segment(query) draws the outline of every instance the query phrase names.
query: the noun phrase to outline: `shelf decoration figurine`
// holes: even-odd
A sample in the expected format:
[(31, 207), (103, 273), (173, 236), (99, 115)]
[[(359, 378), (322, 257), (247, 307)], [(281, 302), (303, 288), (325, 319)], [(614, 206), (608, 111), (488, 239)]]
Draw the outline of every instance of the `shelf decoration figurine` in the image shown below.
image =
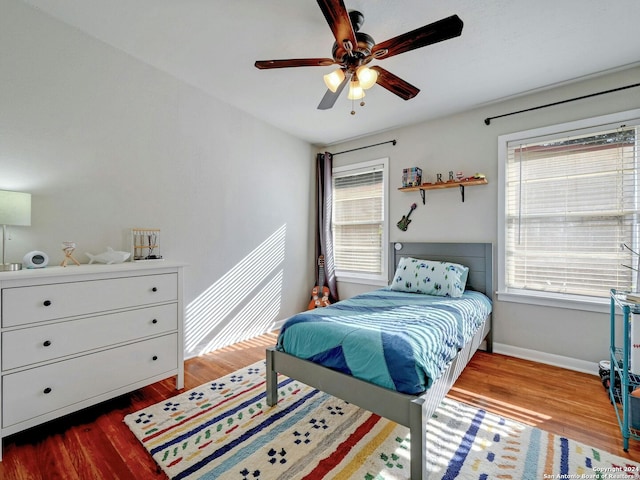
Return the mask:
[(403, 169), (402, 182), (403, 187), (415, 186), (419, 186), (422, 182), (422, 169), (415, 167), (407, 168)]
[(164, 260), (160, 252), (160, 229), (136, 228), (131, 229), (132, 251), (132, 261), (158, 260)]
[(72, 256), (77, 246), (75, 242), (66, 241), (62, 243), (62, 244), (65, 257), (59, 266), (66, 267), (69, 260), (70, 260), (78, 266), (81, 264)]

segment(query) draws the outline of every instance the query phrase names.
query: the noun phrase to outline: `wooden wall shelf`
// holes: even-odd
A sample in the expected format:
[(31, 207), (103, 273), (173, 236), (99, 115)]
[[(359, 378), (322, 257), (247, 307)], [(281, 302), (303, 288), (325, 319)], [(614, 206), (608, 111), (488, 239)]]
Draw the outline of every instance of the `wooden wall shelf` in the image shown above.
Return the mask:
[(425, 190), (452, 188), (459, 187), (461, 192), (462, 202), (464, 202), (464, 190), (466, 186), (486, 185), (488, 182), (486, 178), (480, 178), (478, 179), (472, 179), (457, 181), (451, 181), (436, 183), (424, 183), (418, 186), (408, 187), (401, 187), (397, 190), (404, 192), (419, 191), (424, 205), (425, 203)]

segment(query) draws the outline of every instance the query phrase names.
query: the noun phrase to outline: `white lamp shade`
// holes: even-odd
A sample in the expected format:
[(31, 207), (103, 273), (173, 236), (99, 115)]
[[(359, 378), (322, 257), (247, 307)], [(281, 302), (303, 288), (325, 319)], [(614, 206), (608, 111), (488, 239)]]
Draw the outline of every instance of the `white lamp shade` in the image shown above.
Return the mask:
[(353, 81), (349, 83), (351, 84), (350, 85), (347, 99), (352, 100), (358, 100), (364, 98), (365, 94), (364, 90), (363, 89), (360, 85), (358, 81)]
[(27, 193), (0, 190), (0, 225), (27, 226), (31, 226), (31, 194)]
[(342, 69), (337, 69), (332, 72), (323, 76), (324, 82), (328, 89), (335, 93), (340, 85), (345, 79), (345, 75)]
[(357, 75), (360, 85), (364, 89), (368, 89), (372, 87), (376, 82), (378, 77), (378, 73), (376, 70), (369, 68), (365, 66), (360, 66), (357, 71)]

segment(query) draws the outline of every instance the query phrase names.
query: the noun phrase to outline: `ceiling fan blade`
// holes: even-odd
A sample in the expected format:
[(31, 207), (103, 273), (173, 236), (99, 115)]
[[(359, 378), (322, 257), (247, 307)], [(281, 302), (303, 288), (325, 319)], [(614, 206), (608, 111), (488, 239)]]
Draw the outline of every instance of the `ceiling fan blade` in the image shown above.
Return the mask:
[(305, 59), (294, 59), (272, 60), (260, 60), (255, 62), (255, 66), (259, 69), (288, 68), (289, 67), (318, 66), (328, 66), (336, 63), (333, 59), (327, 58), (309, 58)]
[[(327, 22), (331, 29), (336, 41), (337, 47), (335, 54), (335, 58), (341, 60), (352, 49), (356, 48), (357, 44), (356, 36), (347, 10), (343, 0), (317, 0), (318, 4), (324, 15)], [(345, 49), (345, 42), (349, 42), (350, 46)]]
[(337, 92), (333, 92), (328, 88), (326, 92), (320, 103), (316, 109), (323, 110), (331, 109), (334, 105), (337, 99), (347, 84), (350, 80), (351, 76), (346, 74), (345, 78), (335, 91)]
[(457, 15), (453, 15), (430, 24), (398, 36), (375, 45), (372, 49), (372, 57), (380, 59), (387, 58), (399, 54), (446, 40), (462, 35), (463, 22)]
[(404, 80), (381, 67), (377, 66), (369, 67), (378, 72), (378, 77), (376, 83), (386, 89), (403, 99), (408, 100), (416, 96), (420, 91), (419, 89)]

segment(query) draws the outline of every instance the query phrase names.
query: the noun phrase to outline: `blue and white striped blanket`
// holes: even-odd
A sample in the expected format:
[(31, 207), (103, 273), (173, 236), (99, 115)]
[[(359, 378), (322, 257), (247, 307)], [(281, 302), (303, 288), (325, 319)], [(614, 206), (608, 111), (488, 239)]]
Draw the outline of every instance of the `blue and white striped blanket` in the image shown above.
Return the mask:
[(280, 332), (277, 349), (314, 362), (386, 388), (409, 394), (421, 394), (439, 377), (447, 365), (470, 339), (491, 312), (492, 302), (483, 294), (467, 290), (460, 299), (394, 291), (384, 288), (353, 297), (330, 306), (297, 314), (286, 321)]

